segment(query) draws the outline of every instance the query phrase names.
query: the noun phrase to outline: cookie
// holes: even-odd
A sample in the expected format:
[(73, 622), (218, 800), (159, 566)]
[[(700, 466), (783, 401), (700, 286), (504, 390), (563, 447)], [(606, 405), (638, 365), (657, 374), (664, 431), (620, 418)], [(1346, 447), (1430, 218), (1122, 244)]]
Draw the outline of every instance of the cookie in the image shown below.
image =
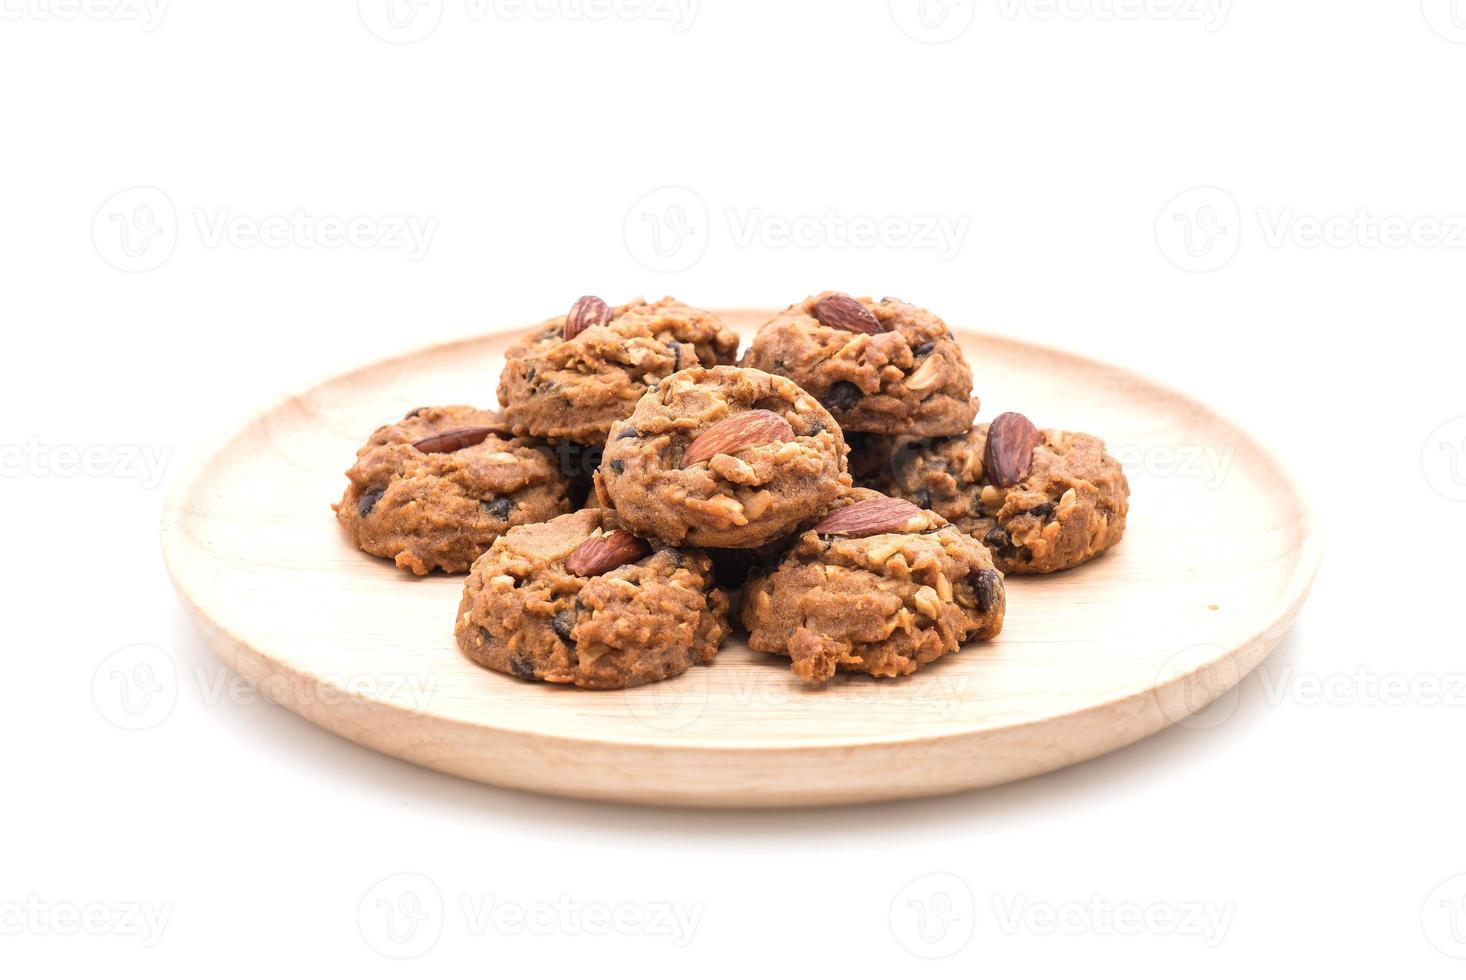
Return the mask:
[(350, 482), (340, 502), (334, 506), (337, 517), (363, 552), (395, 560), (398, 567), (422, 576), (435, 569), (461, 573), (502, 534), (513, 526), (546, 520), (570, 510), (569, 485), (547, 448), (529, 440), (512, 437), (499, 414), (464, 406), (418, 408), (399, 422), (379, 428), (357, 454), (357, 461), (346, 473)]
[(1103, 442), (1095, 436), (1054, 429), (1038, 430), (1021, 414), (1007, 413), (990, 424), (978, 425), (962, 436), (930, 441), (903, 441), (894, 452), (885, 490), (937, 512), (991, 548), (997, 567), (1008, 573), (1046, 573), (1072, 568), (1101, 553), (1122, 539), (1128, 508), (1129, 485), (1119, 463), (1107, 453)]
[(711, 562), (702, 552), (665, 547), (655, 550), (644, 540), (628, 533), (609, 512), (592, 508), (510, 531), (474, 563), (465, 585), (454, 633), (461, 649), (475, 664), (516, 677), (596, 689), (618, 689), (662, 680), (711, 661), (728, 631), (728, 597), (714, 584)]
[(712, 560), (715, 578), (719, 585), (727, 590), (741, 589), (750, 576), (773, 569), (783, 559), (796, 535), (791, 534), (777, 539), (757, 548), (738, 549), (708, 548), (706, 552)]
[(822, 402), (845, 431), (926, 436), (958, 434), (971, 426), (979, 403), (972, 395), (972, 372), (951, 332), (940, 318), (923, 309), (889, 298), (876, 302), (827, 291), (786, 309), (759, 330), (740, 364), (790, 378)]
[(596, 477), (597, 498), (632, 529), (670, 543), (722, 548), (756, 548), (775, 540), (822, 511), (849, 486), (842, 435), (828, 412), (793, 382), (756, 370), (726, 366), (688, 369), (671, 376), (647, 392), (628, 419), (613, 424)]
[(986, 548), (937, 515), (903, 500), (856, 489), (819, 523), (800, 536), (785, 560), (771, 572), (753, 577), (745, 584), (740, 614), (753, 650), (790, 656), (794, 673), (807, 682), (823, 682), (840, 670), (889, 678), (911, 674), (923, 665), (955, 651), (968, 639), (990, 639), (1001, 631), (1005, 610), (1004, 584)]
[(596, 297), (582, 297), (568, 314), (542, 323), (507, 351), (497, 395), (506, 419), (516, 434), (590, 445), (603, 444), (612, 423), (628, 416), (649, 385), (683, 368), (734, 363), (739, 337), (715, 316), (668, 298), (652, 304), (640, 299), (612, 309)]
[(599, 466), (603, 455), (603, 444), (585, 445), (562, 440), (548, 442), (550, 450), (555, 457), (560, 470), (569, 480), (571, 498), (574, 504), (573, 511), (585, 506), (597, 506), (593, 490), (594, 473)]
[(844, 432), (843, 434), (849, 450), (848, 467), (855, 485), (872, 489), (881, 489), (883, 480), (887, 477), (890, 458), (898, 437), (872, 433)]

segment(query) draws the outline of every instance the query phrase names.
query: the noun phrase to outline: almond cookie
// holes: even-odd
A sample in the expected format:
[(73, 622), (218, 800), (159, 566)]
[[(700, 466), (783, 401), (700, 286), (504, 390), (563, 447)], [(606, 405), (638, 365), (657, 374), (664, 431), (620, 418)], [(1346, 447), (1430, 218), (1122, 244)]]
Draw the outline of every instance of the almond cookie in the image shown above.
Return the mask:
[(897, 437), (880, 434), (843, 431), (849, 451), (848, 468), (856, 486), (880, 490), (887, 475), (891, 454), (897, 442)]
[(394, 559), (398, 567), (422, 576), (434, 569), (461, 573), (509, 527), (548, 519), (570, 511), (569, 486), (546, 446), (512, 436), (498, 414), (465, 406), (417, 408), (400, 422), (379, 428), (357, 454), (357, 461), (346, 473), (350, 483), (334, 511), (360, 548), (370, 554)]
[(738, 335), (713, 315), (667, 298), (653, 304), (640, 299), (613, 309), (595, 296), (581, 297), (567, 315), (546, 321), (508, 350), (498, 389), (498, 400), (514, 433), (591, 445), (603, 444), (612, 423), (628, 416), (649, 385), (683, 368), (734, 363), (738, 345)]
[(725, 366), (682, 370), (648, 391), (629, 418), (613, 425), (596, 478), (597, 498), (631, 528), (670, 543), (722, 548), (755, 548), (771, 542), (822, 511), (849, 485), (842, 435), (828, 412), (793, 382), (755, 370)]
[(478, 665), (517, 677), (597, 689), (615, 689), (645, 684), (681, 674), (693, 665), (711, 662), (728, 631), (728, 597), (714, 584), (711, 562), (702, 552), (664, 547), (654, 551), (649, 543), (625, 531), (608, 511), (590, 508), (543, 523), (518, 527), (502, 537), (474, 564), (466, 582), (454, 633), (463, 652)]
[(812, 529), (801, 535), (784, 561), (774, 571), (751, 578), (744, 587), (741, 614), (753, 650), (790, 656), (794, 673), (807, 682), (823, 682), (839, 671), (863, 673), (878, 677), (899, 677), (956, 650), (968, 639), (987, 640), (1001, 632), (1005, 609), (1004, 583), (985, 548), (937, 515), (907, 501), (856, 489)]
[(961, 433), (971, 425), (979, 403), (972, 395), (972, 372), (947, 325), (934, 314), (896, 299), (854, 299), (844, 294), (827, 292), (787, 308), (759, 330), (740, 364), (792, 379), (825, 405), (844, 431), (927, 436)]
[(1053, 429), (1039, 430), (1019, 413), (1005, 413), (990, 424), (977, 425), (964, 435), (941, 440), (905, 441), (895, 449), (885, 490), (934, 510), (989, 547), (999, 568), (1008, 573), (1047, 573), (1074, 567), (1105, 551), (1123, 537), (1128, 509), (1129, 484), (1118, 462), (1105, 451), (1104, 442), (1095, 436)]

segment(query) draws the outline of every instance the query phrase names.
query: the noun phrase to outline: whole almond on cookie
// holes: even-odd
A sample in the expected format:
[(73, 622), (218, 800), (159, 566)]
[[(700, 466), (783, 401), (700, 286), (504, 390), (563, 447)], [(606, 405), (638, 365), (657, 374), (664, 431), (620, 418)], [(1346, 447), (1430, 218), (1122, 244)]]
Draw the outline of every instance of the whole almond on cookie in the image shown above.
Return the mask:
[(791, 441), (794, 437), (793, 429), (783, 417), (769, 410), (758, 409), (729, 416), (702, 432), (686, 449), (682, 462), (683, 467), (707, 460), (718, 454), (730, 454), (752, 446)]
[(912, 502), (900, 498), (878, 497), (860, 501), (838, 509), (825, 518), (813, 529), (816, 533), (857, 537), (906, 531), (913, 518), (922, 514), (922, 509)]
[(492, 433), (508, 438), (510, 434), (505, 430), (482, 426), (451, 429), (431, 435), (412, 443), (414, 448), (424, 453), (450, 453), (481, 444)]
[(1023, 414), (1010, 412), (1000, 415), (990, 424), (983, 459), (984, 479), (997, 487), (1011, 487), (1022, 481), (1031, 469), (1033, 450), (1043, 438), (1032, 422)]
[(810, 312), (821, 324), (830, 328), (869, 334), (877, 334), (885, 332), (886, 328), (864, 305), (846, 294), (835, 294), (824, 298), (815, 303)]
[(563, 336), (566, 341), (572, 339), (583, 331), (593, 326), (606, 325), (612, 318), (612, 313), (605, 301), (593, 295), (587, 295), (578, 299), (572, 307), (565, 322)]
[(599, 575), (628, 563), (636, 561), (650, 553), (650, 547), (646, 542), (623, 530), (615, 530), (603, 536), (589, 538), (583, 542), (570, 554), (565, 563), (566, 570), (574, 575), (587, 577)]

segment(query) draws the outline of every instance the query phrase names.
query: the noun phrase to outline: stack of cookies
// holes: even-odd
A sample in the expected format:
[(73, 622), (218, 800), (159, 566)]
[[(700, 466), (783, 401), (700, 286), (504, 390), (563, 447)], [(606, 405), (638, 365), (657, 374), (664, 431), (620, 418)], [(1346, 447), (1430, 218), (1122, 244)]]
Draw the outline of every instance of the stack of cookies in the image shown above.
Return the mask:
[(1038, 428), (1015, 412), (976, 427), (971, 369), (951, 332), (936, 315), (905, 303), (826, 293), (794, 305), (763, 326), (736, 367), (738, 336), (714, 315), (668, 299), (614, 307), (592, 296), (533, 330), (508, 352), (499, 387), (500, 414), (457, 407), (420, 409), (375, 433), (359, 455), (336, 515), (362, 549), (418, 574), (470, 569), (454, 632), (463, 651), (480, 665), (518, 677), (595, 688), (620, 688), (665, 679), (712, 660), (729, 631), (730, 590), (742, 589), (739, 616), (754, 650), (787, 656), (800, 679), (820, 683), (840, 671), (894, 678), (1001, 630), (1006, 604), (1003, 574), (1053, 572), (1084, 562), (1120, 540), (1129, 491), (1119, 466), (1094, 436)]

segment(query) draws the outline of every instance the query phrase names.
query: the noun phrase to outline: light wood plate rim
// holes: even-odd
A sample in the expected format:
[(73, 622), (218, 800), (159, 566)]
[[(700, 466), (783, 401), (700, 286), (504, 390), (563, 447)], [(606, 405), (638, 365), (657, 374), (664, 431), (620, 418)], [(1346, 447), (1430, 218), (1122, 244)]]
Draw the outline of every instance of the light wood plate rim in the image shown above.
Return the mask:
[[(1159, 684), (1133, 686), (1105, 699), (1062, 713), (974, 726), (954, 720), (951, 730), (874, 734), (856, 740), (847, 735), (790, 743), (752, 733), (741, 745), (682, 734), (673, 743), (654, 733), (588, 735), (538, 732), (533, 726), (422, 715), (387, 698), (367, 698), (364, 710), (411, 716), (409, 722), (438, 738), (542, 742), (560, 752), (622, 750), (658, 757), (767, 757), (795, 753), (807, 765), (810, 755), (923, 747), (945, 751), (979, 748), (984, 741), (1048, 727), (1086, 725), (1094, 718), (1134, 714), (1149, 702), (1167, 702), (1212, 664), (1203, 664), (1193, 671)], [(253, 423), (295, 405), (305, 405), (311, 392), (391, 367), (408, 365), (419, 358), (473, 346), (507, 331), (478, 333), (395, 354), (317, 380), (246, 415), (175, 477), (164, 508), (160, 539), (166, 567), (186, 610), (224, 661), (253, 681), (287, 674), (295, 681), (321, 682), (271, 654), (246, 628), (218, 620), (199, 598), (187, 574), (184, 551), (197, 545), (188, 537), (187, 518), (196, 511), (189, 501), (203, 476), (247, 436)], [(1017, 355), (1104, 373), (1133, 387), (1144, 388), (1228, 432), (1237, 445), (1268, 465), (1296, 507), (1299, 544), (1293, 556), (1294, 573), (1269, 606), (1248, 618), (1258, 626), (1229, 653), (1237, 683), (1270, 653), (1303, 605), (1320, 564), (1323, 546), (1317, 516), (1291, 467), (1261, 440), (1200, 400), (1135, 371), (1053, 347), (984, 332), (961, 330), (961, 335)], [(630, 789), (624, 793), (510, 779), (494, 780), (508, 785), (571, 796), (721, 806), (794, 805), (888, 798), (879, 793), (753, 793), (746, 801), (717, 793), (683, 796)], [(354, 728), (354, 722), (316, 705), (284, 704), (318, 724), (372, 748), (468, 778), (483, 777), (382, 741)], [(1169, 714), (1158, 723), (1132, 728), (1113, 744), (1096, 743), (1096, 750), (1033, 771), (1044, 771), (1077, 762), (1144, 738), (1176, 720)], [(775, 311), (736, 309), (717, 311), (731, 321), (754, 321)], [(933, 785), (930, 793), (949, 792), (967, 787)], [(919, 794), (896, 791), (891, 797)]]

